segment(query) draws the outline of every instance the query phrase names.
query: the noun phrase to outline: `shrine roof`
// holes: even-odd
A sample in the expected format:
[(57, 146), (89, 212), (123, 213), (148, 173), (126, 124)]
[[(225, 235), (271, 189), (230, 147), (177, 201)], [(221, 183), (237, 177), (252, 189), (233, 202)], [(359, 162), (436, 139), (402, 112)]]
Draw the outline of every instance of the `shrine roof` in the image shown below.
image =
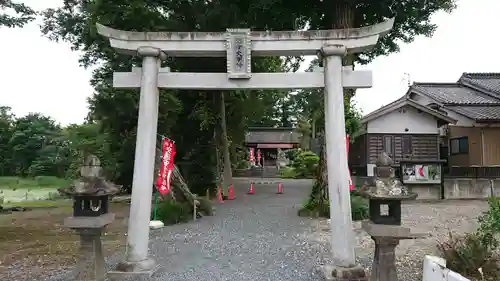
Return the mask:
[(245, 142), (248, 143), (261, 144), (266, 143), (270, 144), (271, 143), (296, 144), (300, 143), (300, 134), (292, 127), (250, 127), (245, 136)]

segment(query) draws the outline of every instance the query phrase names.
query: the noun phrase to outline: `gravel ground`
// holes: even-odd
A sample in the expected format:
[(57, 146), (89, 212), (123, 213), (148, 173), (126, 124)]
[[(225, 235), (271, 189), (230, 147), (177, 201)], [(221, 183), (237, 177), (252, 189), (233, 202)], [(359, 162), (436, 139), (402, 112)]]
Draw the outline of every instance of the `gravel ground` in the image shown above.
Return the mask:
[[(195, 222), (166, 227), (152, 232), (151, 244), (152, 254), (163, 267), (151, 280), (157, 281), (204, 281), (208, 280), (219, 281), (225, 280), (252, 281), (309, 281), (318, 280), (313, 274), (314, 265), (324, 262), (317, 248), (318, 243), (309, 239), (305, 233), (310, 232), (311, 219), (298, 217), (297, 212), (302, 202), (307, 196), (310, 190), (310, 181), (287, 181), (283, 183), (284, 194), (276, 195), (277, 185), (255, 185), (255, 195), (245, 195), (249, 184), (241, 183), (235, 185), (236, 200), (217, 205), (216, 216), (206, 217)], [(59, 274), (46, 281), (69, 280), (67, 275)], [(107, 260), (110, 266), (116, 264), (122, 256), (122, 253)]]
[[(413, 202), (403, 206), (403, 225), (411, 228), (413, 233), (423, 233), (429, 235), (426, 239), (407, 240), (403, 240), (396, 250), (399, 281), (414, 281), (421, 280), (422, 264), (425, 255), (437, 255), (436, 250), (436, 242), (442, 239), (446, 239), (450, 231), (454, 233), (463, 233), (475, 230), (477, 226), (476, 218), (487, 208), (487, 203), (483, 201), (449, 201), (434, 203), (429, 203)], [(372, 240), (363, 230), (359, 228), (359, 224), (354, 223), (353, 226), (355, 230), (357, 243), (356, 254), (360, 264), (369, 269), (373, 260), (374, 244)], [(310, 239), (328, 245), (329, 233), (329, 221), (322, 219), (313, 221), (311, 225)]]
[[(216, 215), (193, 222), (163, 228), (152, 232), (151, 244), (152, 254), (163, 267), (151, 280), (156, 281), (203, 281), (207, 280), (220, 281), (224, 280), (253, 281), (313, 281), (320, 280), (314, 269), (317, 265), (329, 263), (328, 223), (324, 220), (316, 220), (297, 217), (297, 210), (310, 191), (310, 181), (284, 181), (284, 194), (276, 195), (276, 185), (255, 185), (255, 195), (245, 195), (249, 184), (241, 183), (235, 185), (236, 200), (217, 205)], [(474, 227), (473, 220), (485, 206), (484, 202), (465, 201), (461, 202), (430, 204), (411, 204), (404, 207), (404, 224), (412, 227), (414, 231), (430, 233), (434, 236), (427, 239), (403, 242), (398, 249), (398, 262), (404, 274), (400, 274), (402, 281), (419, 280), (418, 276), (421, 270), (420, 264), (424, 255), (432, 253), (436, 236), (446, 235), (448, 226), (458, 231), (466, 231)], [(373, 246), (370, 238), (360, 230), (357, 230), (357, 253), (360, 264), (367, 267), (371, 265)], [(68, 280), (68, 274), (58, 274), (45, 281)], [(122, 253), (108, 259), (109, 266), (115, 265), (123, 255)]]

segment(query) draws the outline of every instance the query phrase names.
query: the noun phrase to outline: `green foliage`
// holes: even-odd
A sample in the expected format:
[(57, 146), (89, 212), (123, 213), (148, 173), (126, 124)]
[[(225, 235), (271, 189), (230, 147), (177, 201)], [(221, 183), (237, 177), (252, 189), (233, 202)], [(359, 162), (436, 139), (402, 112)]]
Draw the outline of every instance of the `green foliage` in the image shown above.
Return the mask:
[[(299, 211), (299, 216), (315, 216), (331, 218), (330, 217), (329, 201), (325, 200), (321, 202), (318, 200), (307, 200)], [(369, 217), (369, 209), (368, 200), (358, 195), (351, 193), (350, 197), (351, 203), (351, 215), (353, 221), (358, 221), (366, 219)]]
[(487, 211), (483, 213), (483, 215), (478, 218), (479, 223), (479, 227), (478, 231), (481, 235), (482, 240), (483, 244), (488, 245), (491, 247), (496, 248), (499, 246), (498, 234), (500, 234), (500, 197), (492, 197), (488, 199), (488, 207)]
[(319, 161), (319, 157), (311, 151), (302, 151), (298, 154), (297, 154), (291, 165), (294, 170), (296, 174), (296, 178), (311, 178), (314, 174), (316, 170)]
[(482, 235), (478, 233), (469, 233), (462, 236), (454, 235), (450, 233), (448, 239), (438, 243), (437, 247), (441, 255), (446, 261), (447, 268), (448, 268), (469, 278), (482, 278), (479, 268), (488, 279), (493, 276), (500, 277), (498, 264), (499, 260), (498, 255), (494, 253), (488, 245), (483, 244), (482, 239)]
[(369, 218), (369, 205), (368, 200), (360, 196), (351, 193), (351, 210), (352, 218), (355, 222), (356, 221), (367, 219)]
[(0, 1), (0, 27), (4, 26), (12, 28), (13, 27), (21, 27), (27, 23), (35, 19), (36, 13), (34, 10), (22, 3), (16, 3), (19, 1), (6, 0), (2, 0), (4, 1)]
[(51, 176), (38, 176), (34, 178), (6, 177), (0, 177), (0, 188), (17, 189), (26, 189), (47, 188), (57, 188), (67, 186), (71, 182), (67, 180)]
[(236, 162), (235, 169), (248, 169), (250, 166), (250, 164), (248, 160), (244, 158), (242, 159), (240, 159)]
[(85, 153), (92, 153), (100, 158), (108, 172), (113, 171), (115, 159), (110, 158), (106, 132), (101, 132), (101, 123), (87, 123), (79, 125), (74, 124), (63, 128), (50, 118), (38, 113), (33, 113), (17, 118), (12, 114), (10, 107), (0, 107), (0, 177), (11, 176), (32, 178), (42, 176), (56, 178), (70, 178), (78, 175)]
[[(53, 41), (67, 41), (73, 50), (81, 51), (81, 64), (86, 67), (97, 66), (91, 79), (96, 93), (90, 100), (89, 122), (99, 124), (103, 139), (99, 151), (111, 180), (126, 187), (130, 187), (132, 181), (138, 101), (138, 90), (113, 89), (111, 83), (112, 71), (127, 71), (134, 66), (141, 66), (141, 58), (119, 54), (110, 47), (108, 40), (97, 34), (95, 26), (97, 22), (119, 29), (139, 31), (223, 31), (227, 28), (250, 28), (254, 30), (297, 30), (308, 26), (312, 29), (349, 28), (373, 24), (397, 14), (394, 30), (382, 38), (380, 44), (372, 51), (353, 58), (356, 62), (365, 63), (380, 55), (398, 51), (397, 42), (410, 42), (418, 35), (431, 35), (435, 27), (430, 21), (430, 15), (441, 10), (450, 11), (454, 6), (454, 0), (430, 1), (339, 1), (303, 0), (281, 1), (270, 0), (254, 1), (187, 1), (183, 0), (161, 1), (128, 0), (102, 1), (64, 1), (62, 7), (43, 11), (42, 33)], [(196, 193), (204, 192), (205, 188), (214, 186), (216, 157), (214, 147), (220, 142), (221, 134), (215, 134), (219, 123), (221, 110), (217, 105), (217, 97), (223, 92), (186, 90), (178, 91), (160, 90), (160, 99), (158, 132), (175, 140), (178, 146), (176, 159), (191, 189)], [(227, 117), (227, 133), (231, 143), (230, 150), (234, 156), (237, 147), (243, 143), (245, 128), (249, 126), (283, 126), (294, 125), (295, 120), (304, 120), (321, 130), (323, 117), (316, 109), (321, 109), (322, 93), (310, 92), (300, 97), (305, 101), (301, 104), (289, 92), (278, 90), (257, 90), (253, 91), (232, 91), (225, 94)], [(220, 58), (171, 58), (165, 63), (175, 71), (202, 72), (226, 72), (226, 63)], [(296, 71), (301, 58), (252, 58), (252, 71), (259, 72)], [(346, 99), (346, 126), (349, 133), (357, 131), (356, 111), (350, 101), (353, 92)], [(41, 162), (29, 173), (41, 173), (45, 168), (46, 162)]]
[(183, 222), (186, 222), (192, 219), (192, 210), (188, 203), (182, 203), (172, 200), (164, 200), (166, 201), (161, 201), (158, 205), (157, 215), (157, 219), (162, 221), (166, 225), (171, 225)]
[(294, 148), (295, 149), (290, 149), (285, 151), (285, 153), (286, 157), (290, 160), (289, 161), (293, 162), (297, 156), (301, 151), (302, 150), (298, 149)]
[(298, 178), (298, 176), (294, 168), (290, 167), (284, 167), (280, 169), (280, 177), (286, 179), (294, 179)]
[(447, 267), (469, 278), (484, 278), (484, 280), (498, 280), (500, 277), (500, 265), (499, 267), (500, 258), (499, 254), (500, 248), (499, 238), (500, 232), (500, 198), (493, 197), (488, 199), (488, 209), (478, 218), (479, 226), (475, 232), (462, 235), (453, 235), (451, 231), (447, 240), (438, 242), (437, 246), (441, 255), (447, 262)]

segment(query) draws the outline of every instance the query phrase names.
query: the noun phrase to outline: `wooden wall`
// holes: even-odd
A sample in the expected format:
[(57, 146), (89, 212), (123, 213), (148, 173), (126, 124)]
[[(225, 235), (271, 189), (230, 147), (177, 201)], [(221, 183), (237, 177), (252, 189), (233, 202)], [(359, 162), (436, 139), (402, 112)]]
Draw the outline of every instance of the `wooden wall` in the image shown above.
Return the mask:
[(439, 159), (439, 135), (409, 134), (367, 134), (367, 164), (375, 164), (378, 156), (384, 151), (389, 152), (388, 154), (392, 157), (396, 164), (402, 159), (426, 160), (433, 159)]

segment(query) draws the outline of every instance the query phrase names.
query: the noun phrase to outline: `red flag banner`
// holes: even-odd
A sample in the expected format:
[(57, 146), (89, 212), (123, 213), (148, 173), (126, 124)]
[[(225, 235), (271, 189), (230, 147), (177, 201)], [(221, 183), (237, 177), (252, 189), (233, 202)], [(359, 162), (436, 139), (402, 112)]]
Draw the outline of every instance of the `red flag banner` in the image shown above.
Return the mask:
[[(352, 181), (351, 172), (350, 174), (350, 170), (348, 167), (348, 173), (349, 177), (348, 181), (349, 185), (349, 189), (351, 192), (354, 188), (354, 185)], [(346, 135), (346, 146), (347, 156), (349, 153), (349, 135)]]
[(161, 165), (159, 176), (157, 180), (157, 186), (159, 193), (163, 195), (168, 193), (170, 190), (170, 182), (172, 175), (174, 167), (174, 159), (176, 152), (175, 145), (173, 141), (167, 138), (163, 138), (162, 143), (162, 167)]
[(253, 165), (255, 162), (254, 148), (252, 147), (250, 148), (249, 157), (250, 159), (249, 160)]

